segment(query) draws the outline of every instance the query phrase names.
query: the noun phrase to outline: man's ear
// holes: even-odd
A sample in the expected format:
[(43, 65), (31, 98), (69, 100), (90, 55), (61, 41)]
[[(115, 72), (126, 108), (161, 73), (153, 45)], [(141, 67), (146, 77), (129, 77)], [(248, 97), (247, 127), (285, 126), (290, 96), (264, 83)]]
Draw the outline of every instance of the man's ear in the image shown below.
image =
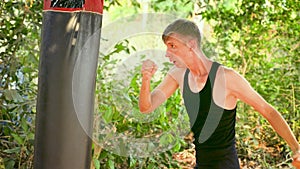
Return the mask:
[(197, 43), (196, 39), (192, 39), (188, 41), (188, 47), (191, 49), (196, 49), (197, 45)]

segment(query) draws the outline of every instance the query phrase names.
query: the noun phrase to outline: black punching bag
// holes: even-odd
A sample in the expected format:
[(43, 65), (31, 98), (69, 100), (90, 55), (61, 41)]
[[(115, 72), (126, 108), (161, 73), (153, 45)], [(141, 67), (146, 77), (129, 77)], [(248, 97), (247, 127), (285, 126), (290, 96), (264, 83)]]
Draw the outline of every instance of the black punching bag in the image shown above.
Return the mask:
[(41, 49), (39, 71), (37, 106), (35, 140), (34, 169), (86, 169), (90, 168), (91, 156), (91, 144), (92, 126), (94, 106), (94, 96), (97, 64), (99, 52), (103, 5), (103, 0), (44, 0), (44, 5), (41, 41)]

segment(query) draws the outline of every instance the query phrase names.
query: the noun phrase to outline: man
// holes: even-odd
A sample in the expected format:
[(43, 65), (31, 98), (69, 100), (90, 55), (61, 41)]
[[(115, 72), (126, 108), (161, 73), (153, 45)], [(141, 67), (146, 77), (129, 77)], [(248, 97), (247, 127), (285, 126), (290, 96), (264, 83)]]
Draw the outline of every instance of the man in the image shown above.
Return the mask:
[(235, 71), (219, 64), (207, 58), (200, 48), (201, 38), (200, 32), (195, 23), (183, 19), (179, 19), (170, 24), (165, 30), (162, 36), (163, 41), (167, 47), (166, 56), (175, 65), (168, 73), (161, 83), (151, 93), (150, 86), (150, 81), (157, 69), (155, 63), (150, 60), (144, 61), (142, 65), (142, 84), (140, 92), (139, 105), (141, 113), (150, 113), (160, 105), (175, 92), (176, 88), (180, 88), (188, 114), (190, 119), (191, 129), (194, 134), (194, 141), (196, 152), (196, 164), (195, 169), (236, 169), (240, 168), (235, 145), (235, 121), (237, 100), (240, 100), (251, 106), (267, 119), (274, 129), (281, 137), (285, 139), (293, 152), (293, 165), (300, 169), (300, 146), (288, 125), (277, 110), (276, 110), (261, 97), (249, 84), (244, 78)]

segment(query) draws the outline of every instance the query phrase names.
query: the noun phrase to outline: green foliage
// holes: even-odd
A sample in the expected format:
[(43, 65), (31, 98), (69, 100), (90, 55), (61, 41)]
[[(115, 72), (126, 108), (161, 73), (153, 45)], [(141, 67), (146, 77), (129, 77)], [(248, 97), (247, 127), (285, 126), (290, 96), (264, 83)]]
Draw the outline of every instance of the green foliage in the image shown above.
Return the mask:
[(135, 0), (111, 0), (106, 3), (104, 9), (107, 10), (107, 14), (108, 13), (107, 17), (110, 17), (111, 20), (115, 20), (120, 18), (123, 17), (130, 16), (139, 13), (150, 13), (152, 12), (166, 14), (184, 18), (193, 16), (193, 9), (195, 1), (185, 0), (147, 0), (146, 1), (142, 0), (143, 1)]
[[(138, 109), (138, 98), (141, 81), (140, 64), (126, 71), (118, 68), (123, 61), (119, 59), (115, 59), (115, 54), (122, 52), (129, 54), (136, 49), (129, 45), (128, 39), (115, 45), (111, 52), (101, 58), (99, 62), (96, 91), (98, 98), (97, 97), (98, 110), (94, 116), (98, 119), (104, 119), (100, 123), (101, 127), (96, 128), (94, 132), (110, 134), (99, 135), (96, 144), (100, 144), (103, 148), (98, 158), (94, 158), (95, 168), (120, 168), (143, 168), (156, 167), (161, 168), (165, 167), (170, 168), (179, 168), (178, 164), (172, 158), (172, 154), (181, 150), (185, 144), (182, 135), (173, 129), (185, 128), (183, 121), (177, 120), (180, 112), (182, 114), (182, 106), (180, 106), (180, 96), (178, 92), (173, 97), (169, 99), (165, 105), (160, 107), (158, 111), (148, 115), (141, 114)], [(145, 153), (153, 151), (154, 154), (149, 157), (136, 157), (130, 156), (136, 154), (131, 154), (127, 156), (122, 156), (116, 155), (116, 152), (124, 153), (126, 145), (123, 145), (127, 139), (137, 138), (154, 137), (160, 138), (155, 143), (148, 142), (147, 149), (141, 148)], [(159, 146), (166, 149), (158, 154), (154, 152)], [(168, 69), (169, 64), (165, 64), (166, 68), (162, 70), (162, 77)], [(152, 87), (155, 87), (161, 80), (152, 82)], [(114, 151), (108, 148), (112, 141), (114, 146)], [(115, 128), (115, 132), (110, 130), (105, 126), (110, 126), (110, 128)], [(117, 146), (119, 142), (113, 142), (118, 139), (122, 144)], [(119, 74), (122, 74), (122, 77), (114, 77)], [(137, 147), (131, 147), (134, 149), (140, 149)], [(123, 73), (117, 71), (123, 70)], [(149, 123), (148, 119), (152, 119)], [(122, 57), (126, 56), (123, 53)], [(164, 148), (171, 146), (171, 148)], [(122, 49), (121, 51), (117, 49)]]
[(139, 12), (141, 8), (141, 4), (137, 1), (139, 0), (109, 0), (104, 3), (104, 12), (108, 13), (109, 14), (105, 17), (108, 17), (113, 20), (118, 19), (121, 17), (124, 17), (133, 15)]
[(180, 17), (184, 17), (184, 18), (193, 16), (193, 8), (195, 1), (185, 0), (179, 0), (181, 1), (175, 0), (151, 0), (150, 3), (151, 9), (155, 12), (165, 13), (170, 14), (179, 15)]
[[(244, 75), (255, 89), (269, 102), (280, 111), (291, 127), (297, 138), (300, 139), (300, 75), (300, 46), (299, 42), (300, 28), (300, 4), (298, 0), (247, 1), (233, 0), (209, 1), (190, 1), (182, 0), (178, 1), (152, 0), (148, 2), (149, 8), (148, 12), (160, 12), (179, 15), (185, 17), (199, 16), (210, 25), (213, 31), (211, 39), (205, 37), (204, 51), (209, 55), (217, 55), (216, 59), (228, 67), (232, 67)], [(4, 0), (0, 5), (0, 157), (0, 168), (32, 168), (35, 109), (37, 90), (37, 82), (39, 47), (42, 16), (42, 1), (28, 0)], [(99, 65), (97, 80), (98, 84), (96, 92), (98, 107), (97, 112), (103, 119), (104, 124), (114, 126), (117, 132), (126, 134), (121, 136), (129, 136), (140, 138), (157, 135), (159, 139), (155, 144), (149, 144), (147, 150), (153, 150), (158, 146), (173, 145), (164, 152), (155, 154), (149, 157), (142, 158), (118, 156), (111, 151), (100, 148), (97, 144), (93, 144), (93, 167), (101, 168), (180, 168), (177, 162), (172, 158), (172, 154), (185, 149), (187, 145), (175, 131), (171, 130), (180, 127), (187, 127), (179, 119), (180, 113), (183, 112), (178, 91), (156, 112), (150, 115), (143, 115), (138, 112), (137, 108), (140, 77), (138, 65), (130, 74), (129, 88), (117, 88), (124, 89), (121, 93), (129, 93), (119, 98), (130, 101), (133, 111), (129, 115), (120, 110), (113, 95), (115, 84), (112, 71), (119, 60), (114, 57), (116, 53), (131, 53), (138, 49), (125, 40), (115, 45), (111, 53), (101, 55)], [(249, 168), (290, 168), (291, 156), (289, 147), (273, 130), (265, 120), (248, 106), (239, 102), (237, 118), (237, 139), (238, 153), (242, 163)], [(114, 19), (127, 15), (143, 12), (143, 4), (139, 1), (106, 0), (104, 9)], [(100, 138), (111, 139), (109, 135), (101, 135)], [(158, 84), (160, 80), (152, 82), (153, 87)], [(161, 75), (166, 74), (167, 64)], [(195, 3), (198, 11), (193, 11)], [(124, 151), (121, 145), (118, 151)], [(122, 137), (116, 138), (122, 141)]]
[(35, 104), (37, 85), (36, 81), (38, 69), (39, 39), (41, 20), (42, 16), (41, 15), (42, 3), (39, 1), (12, 1), (4, 0), (4, 2), (0, 4), (0, 59), (0, 133), (0, 154), (1, 158), (0, 168), (4, 167), (8, 169), (15, 168), (32, 168), (34, 131), (35, 108)]
[(127, 6), (127, 7), (130, 6), (137, 9), (138, 8), (140, 8), (140, 3), (136, 0), (122, 0), (124, 1), (118, 0), (107, 0), (107, 2), (106, 0), (104, 4), (104, 8), (107, 12), (108, 11), (114, 7)]

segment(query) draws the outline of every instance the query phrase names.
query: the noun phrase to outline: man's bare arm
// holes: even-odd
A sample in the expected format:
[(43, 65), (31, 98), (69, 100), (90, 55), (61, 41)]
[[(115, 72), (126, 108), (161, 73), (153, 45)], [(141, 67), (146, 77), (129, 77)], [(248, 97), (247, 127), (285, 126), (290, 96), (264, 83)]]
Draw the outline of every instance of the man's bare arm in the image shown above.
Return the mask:
[(168, 98), (175, 92), (178, 87), (178, 85), (176, 81), (169, 75), (167, 74), (166, 76), (160, 84), (151, 92), (150, 89), (150, 81), (146, 80), (146, 79), (142, 81), (142, 86), (140, 92), (139, 104), (140, 110), (143, 113), (149, 113), (156, 109), (159, 106)]
[(166, 76), (160, 84), (151, 92), (150, 83), (151, 83), (151, 79), (155, 72), (157, 68), (157, 67), (154, 62), (153, 63), (151, 60), (147, 60), (143, 62), (142, 69), (142, 83), (140, 91), (139, 104), (140, 111), (143, 113), (149, 113), (156, 109), (161, 104), (174, 93), (178, 86), (177, 82), (168, 74)]
[(266, 118), (273, 128), (288, 144), (294, 153), (295, 154), (299, 153), (300, 148), (299, 144), (290, 128), (287, 123), (278, 111), (265, 101), (265, 99), (256, 92), (250, 85), (247, 80), (237, 73), (232, 70), (231, 70), (228, 76), (227, 77), (231, 80), (229, 80), (231, 83), (229, 91), (238, 99), (239, 99), (247, 104), (251, 106), (257, 111), (264, 117)]

